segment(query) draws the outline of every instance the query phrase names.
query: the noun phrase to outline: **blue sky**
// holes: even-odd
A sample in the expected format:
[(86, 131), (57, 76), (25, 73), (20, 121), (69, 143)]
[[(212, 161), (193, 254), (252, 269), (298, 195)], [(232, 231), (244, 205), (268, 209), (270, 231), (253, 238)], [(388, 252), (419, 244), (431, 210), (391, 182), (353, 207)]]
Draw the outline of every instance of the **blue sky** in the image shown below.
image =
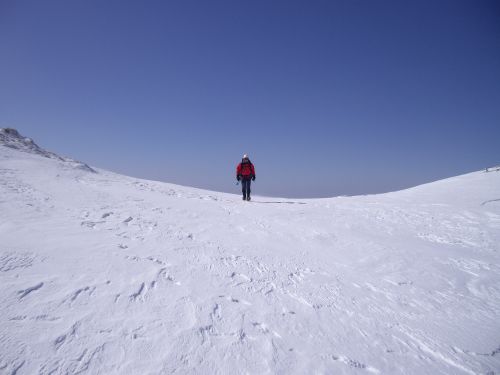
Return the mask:
[(500, 9), (498, 1), (398, 1), (257, 1), (87, 1), (26, 1), (0, 0), (0, 126), (13, 126), (48, 149), (111, 170), (134, 176), (236, 193), (233, 170), (244, 152), (249, 154), (258, 171), (253, 193), (289, 197), (319, 197), (386, 192), (471, 171), (500, 163)]

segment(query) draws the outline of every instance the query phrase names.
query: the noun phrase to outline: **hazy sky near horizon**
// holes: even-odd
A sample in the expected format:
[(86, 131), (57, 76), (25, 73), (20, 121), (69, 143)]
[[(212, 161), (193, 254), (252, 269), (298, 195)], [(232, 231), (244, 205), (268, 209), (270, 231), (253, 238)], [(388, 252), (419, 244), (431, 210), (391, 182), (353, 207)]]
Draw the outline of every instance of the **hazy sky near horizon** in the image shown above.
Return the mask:
[(254, 194), (290, 197), (322, 197), (391, 191), (475, 170), (500, 163), (500, 2), (482, 0), (366, 1), (259, 1), (126, 1), (60, 0), (28, 1), (0, 0), (0, 127), (12, 126), (47, 149), (97, 166), (133, 176), (237, 193), (233, 172), (243, 153), (248, 153), (256, 166), (257, 180), (253, 187)]

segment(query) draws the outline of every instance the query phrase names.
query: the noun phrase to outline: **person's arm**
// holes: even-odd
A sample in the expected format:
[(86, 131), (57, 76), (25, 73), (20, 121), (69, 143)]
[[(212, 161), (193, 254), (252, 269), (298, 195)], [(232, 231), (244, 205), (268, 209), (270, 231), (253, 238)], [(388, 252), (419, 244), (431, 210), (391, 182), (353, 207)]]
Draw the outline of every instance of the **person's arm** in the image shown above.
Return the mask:
[(240, 178), (241, 172), (241, 164), (242, 163), (238, 164), (236, 171), (236, 178), (239, 182)]
[(252, 179), (253, 180), (255, 180), (256, 176), (255, 172), (255, 168), (253, 164), (251, 165)]

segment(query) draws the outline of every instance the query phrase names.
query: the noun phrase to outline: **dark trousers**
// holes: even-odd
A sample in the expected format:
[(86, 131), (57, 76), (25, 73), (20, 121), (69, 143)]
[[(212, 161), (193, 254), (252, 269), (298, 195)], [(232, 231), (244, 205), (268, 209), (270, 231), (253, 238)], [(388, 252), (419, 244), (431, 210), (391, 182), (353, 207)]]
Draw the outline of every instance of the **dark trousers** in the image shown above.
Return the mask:
[(251, 179), (243, 179), (241, 180), (243, 197), (249, 197), (251, 192), (250, 185), (251, 187)]

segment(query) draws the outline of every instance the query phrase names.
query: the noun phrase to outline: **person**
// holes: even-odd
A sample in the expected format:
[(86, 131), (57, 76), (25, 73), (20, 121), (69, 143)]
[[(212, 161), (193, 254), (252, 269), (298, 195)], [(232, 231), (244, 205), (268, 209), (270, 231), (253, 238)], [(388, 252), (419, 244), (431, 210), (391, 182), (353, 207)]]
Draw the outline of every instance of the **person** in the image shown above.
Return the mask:
[(251, 185), (251, 181), (255, 181), (255, 168), (249, 158), (247, 154), (244, 154), (241, 163), (239, 163), (237, 167), (236, 174), (237, 181), (241, 181), (242, 186), (243, 200), (250, 201), (251, 199), (250, 195), (251, 191), (250, 187)]

